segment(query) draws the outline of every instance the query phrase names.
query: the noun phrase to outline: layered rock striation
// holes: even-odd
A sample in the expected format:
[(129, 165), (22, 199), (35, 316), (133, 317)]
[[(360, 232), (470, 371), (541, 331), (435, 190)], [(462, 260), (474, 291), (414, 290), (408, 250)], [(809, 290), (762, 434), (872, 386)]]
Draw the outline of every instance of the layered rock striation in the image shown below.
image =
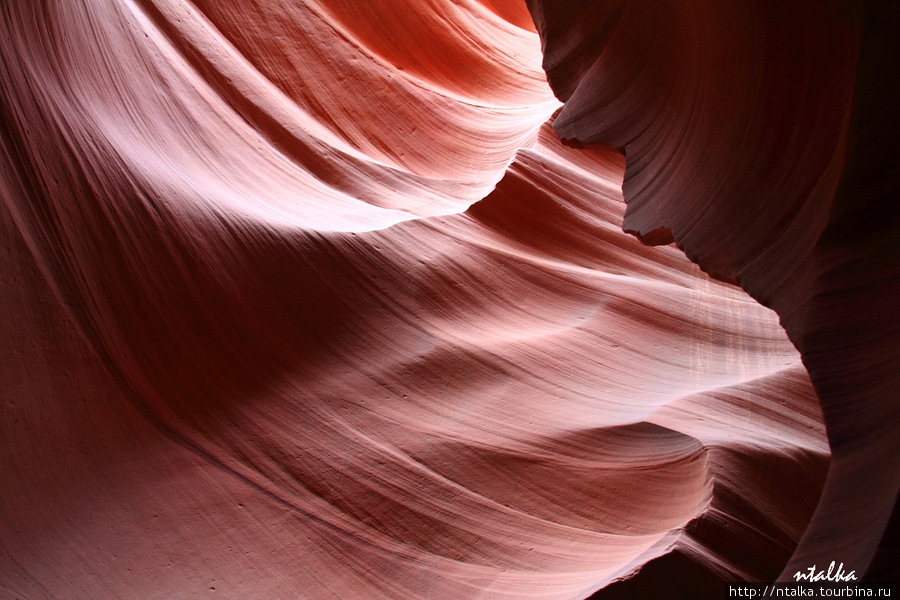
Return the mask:
[[(896, 247), (889, 213), (866, 239), (848, 238), (867, 182), (866, 150), (882, 132), (856, 125), (867, 36), (858, 10), (822, 9), (799, 42), (807, 57), (778, 75), (779, 46), (756, 47), (769, 16), (741, 42), (720, 15), (713, 53), (680, 28), (701, 11), (677, 19), (600, 6), (586, 18), (514, 2), (218, 2), (163, 0), (12, 2), (0, 6), (1, 338), (0, 351), (0, 598), (582, 598), (673, 556), (693, 566), (703, 580), (766, 579), (841, 539), (861, 562), (871, 559), (897, 489), (890, 401), (893, 328), (869, 339), (894, 309), (885, 269), (870, 247)], [(711, 135), (703, 109), (682, 124), (683, 109), (696, 101), (725, 129), (744, 114), (738, 150)], [(747, 53), (775, 53), (748, 79), (715, 77)], [(766, 108), (780, 86), (803, 91), (801, 107), (785, 101), (775, 117)], [(711, 277), (671, 246), (647, 247), (621, 230), (622, 221), (648, 241), (675, 240)], [(833, 519), (834, 509), (868, 509), (872, 522)], [(640, 50), (641, 22), (660, 28), (653, 47)], [(679, 60), (716, 67), (695, 80)], [(753, 181), (765, 186), (763, 193), (724, 197)], [(794, 27), (789, 15), (776, 19), (776, 34)], [(812, 83), (799, 75), (828, 59)], [(787, 143), (784, 132), (796, 118), (802, 123)], [(800, 156), (791, 173), (779, 159)], [(823, 27), (833, 44), (814, 44)]]

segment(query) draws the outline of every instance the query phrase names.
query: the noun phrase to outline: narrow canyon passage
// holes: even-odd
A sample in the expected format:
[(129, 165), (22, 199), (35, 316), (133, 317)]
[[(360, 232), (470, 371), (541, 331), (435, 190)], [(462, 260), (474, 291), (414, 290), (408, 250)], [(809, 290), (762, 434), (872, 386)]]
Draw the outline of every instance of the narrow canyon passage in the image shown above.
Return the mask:
[[(866, 497), (879, 516), (850, 534), (862, 572), (873, 558), (896, 492), (895, 329), (891, 261), (874, 263), (870, 245), (897, 250), (891, 214), (864, 244), (847, 239), (840, 215), (855, 215), (854, 156), (868, 156), (871, 130), (856, 125), (859, 57), (887, 51), (862, 33), (862, 11), (717, 14), (714, 2), (681, 2), (656, 11), (610, 2), (558, 4), (501, 0), (353, 1), (12, 0), (0, 6), (0, 167), (0, 307), (0, 598), (305, 598), (614, 598), (623, 577), (668, 579), (677, 564), (689, 593), (723, 581), (768, 581), (844, 540), (832, 512)], [(803, 57), (779, 74), (781, 40), (799, 15), (809, 15)], [(766, 143), (796, 127), (790, 155), (805, 157), (796, 178)], [(777, 91), (796, 88), (807, 103), (769, 115)], [(713, 77), (762, 54), (761, 66), (742, 77)], [(847, 385), (866, 409), (846, 416)], [(862, 293), (845, 272), (866, 263)], [(832, 39), (831, 54), (817, 54), (822, 30)], [(858, 367), (873, 352), (880, 358), (878, 371)], [(737, 150), (708, 132), (726, 130)], [(771, 186), (756, 195), (748, 180)]]

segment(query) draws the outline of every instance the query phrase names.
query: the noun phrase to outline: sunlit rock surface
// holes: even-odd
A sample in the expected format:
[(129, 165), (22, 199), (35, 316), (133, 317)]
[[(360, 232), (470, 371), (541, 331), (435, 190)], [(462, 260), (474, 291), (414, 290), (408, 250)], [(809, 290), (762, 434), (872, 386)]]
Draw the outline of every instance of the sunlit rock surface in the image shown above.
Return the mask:
[[(845, 474), (834, 475), (825, 422), (846, 403), (820, 404), (799, 355), (772, 312), (732, 285), (710, 278), (673, 246), (649, 247), (622, 231), (622, 220), (649, 241), (666, 241), (634, 218), (631, 140), (633, 121), (651, 138), (658, 95), (617, 82), (594, 86), (590, 48), (564, 51), (536, 7), (514, 2), (267, 2), (12, 0), (0, 6), (2, 153), (0, 408), (0, 598), (584, 598), (615, 581), (675, 556), (710, 580), (774, 579), (799, 547), (811, 551), (834, 530), (807, 528), (823, 492), (840, 495), (865, 462), (851, 456)], [(651, 225), (670, 181), (681, 200), (688, 176), (701, 200), (710, 184), (728, 188), (730, 167), (752, 179), (767, 167), (785, 198), (786, 229), (808, 212), (817, 227), (828, 227), (826, 204), (839, 197), (847, 160), (860, 23), (824, 16), (836, 45), (827, 75), (835, 93), (820, 100), (824, 134), (815, 118), (793, 143), (817, 145), (799, 183), (773, 158), (701, 145), (721, 167), (697, 177), (690, 123), (653, 142), (674, 148), (640, 185)], [(819, 348), (831, 370), (814, 371), (820, 396), (844, 381), (824, 344), (806, 341), (819, 306), (798, 291), (829, 275), (805, 272), (818, 236), (798, 225), (793, 246), (779, 234), (746, 251), (760, 262), (747, 271), (728, 245), (752, 239), (747, 214), (715, 219), (693, 252), (679, 223), (664, 222), (688, 254), (715, 275), (736, 280), (779, 312), (809, 366)], [(581, 134), (571, 115), (592, 110), (596, 92), (636, 96), (608, 114), (623, 133), (581, 150), (560, 144)], [(847, 443), (890, 463), (863, 493), (882, 505), (896, 486), (895, 447)], [(729, 114), (753, 112), (752, 87), (735, 107), (716, 94), (709, 101)], [(556, 56), (575, 66), (547, 70), (566, 108), (554, 96), (541, 65)], [(855, 396), (893, 417), (871, 383)], [(803, 66), (771, 84), (761, 66), (756, 87), (793, 85)], [(874, 415), (843, 419), (850, 439)], [(882, 319), (892, 306), (884, 294), (881, 312), (860, 310), (860, 320)], [(889, 370), (897, 345), (872, 346)], [(604, 22), (613, 6), (578, 22), (578, 27)], [(821, 320), (868, 336), (854, 320)], [(859, 534), (868, 543), (884, 526), (883, 519)], [(800, 329), (792, 329), (784, 307), (797, 307)], [(772, 273), (754, 289), (745, 273)], [(748, 121), (746, 145), (763, 144)], [(868, 355), (856, 347), (846, 368)], [(815, 197), (791, 208), (794, 193)], [(678, 87), (704, 83), (678, 76)]]

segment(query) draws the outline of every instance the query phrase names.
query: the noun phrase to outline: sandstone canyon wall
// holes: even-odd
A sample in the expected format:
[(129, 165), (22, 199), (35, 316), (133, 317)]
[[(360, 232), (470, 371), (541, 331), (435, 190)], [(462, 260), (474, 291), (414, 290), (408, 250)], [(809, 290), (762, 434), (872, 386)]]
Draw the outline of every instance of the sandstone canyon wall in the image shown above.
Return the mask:
[[(627, 204), (624, 227), (651, 243), (673, 241), (708, 272), (739, 284), (762, 303), (776, 309), (787, 332), (801, 352), (821, 402), (833, 456), (826, 486), (812, 523), (783, 577), (807, 566), (847, 558), (866, 569), (894, 508), (900, 481), (898, 421), (900, 274), (900, 210), (897, 206), (898, 179), (892, 156), (898, 127), (898, 41), (900, 14), (895, 3), (744, 3), (737, 5), (690, 0), (656, 5), (637, 2), (529, 3), (542, 33), (547, 71), (552, 87), (567, 106), (553, 125), (562, 138), (614, 145), (628, 156), (623, 190)], [(896, 543), (883, 557), (886, 573), (900, 570)]]
[[(727, 580), (767, 580), (824, 554), (865, 570), (877, 549), (897, 494), (897, 239), (895, 159), (881, 150), (895, 129), (891, 46), (897, 11), (886, 5), (748, 5), (740, 15), (711, 1), (663, 4), (428, 1), (9, 0), (0, 5), (0, 228), (0, 478), (0, 598), (550, 598), (622, 597), (630, 584), (658, 593), (676, 571), (686, 598)], [(891, 561), (887, 544), (875, 562)]]

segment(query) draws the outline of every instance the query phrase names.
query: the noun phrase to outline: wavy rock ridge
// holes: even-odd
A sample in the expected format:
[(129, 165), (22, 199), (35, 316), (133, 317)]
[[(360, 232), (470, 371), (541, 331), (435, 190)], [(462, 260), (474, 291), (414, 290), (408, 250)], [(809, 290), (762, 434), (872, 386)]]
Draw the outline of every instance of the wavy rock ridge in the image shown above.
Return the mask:
[[(788, 578), (799, 569), (837, 559), (866, 571), (896, 502), (900, 482), (897, 390), (900, 340), (897, 297), (900, 289), (900, 219), (895, 200), (900, 187), (889, 150), (897, 128), (897, 34), (900, 30), (900, 12), (893, 3), (794, 3), (776, 6), (761, 1), (731, 6), (707, 0), (687, 0), (659, 5), (622, 1), (557, 4), (529, 2), (542, 36), (547, 72), (555, 92), (567, 104), (553, 126), (561, 137), (580, 143), (606, 143), (622, 149), (628, 158), (623, 188), (627, 205), (624, 227), (649, 241), (676, 241), (687, 255), (716, 277), (737, 282), (762, 303), (776, 310), (789, 336), (800, 350), (823, 408), (833, 458), (823, 496), (801, 545), (781, 577)], [(876, 564), (878, 573), (895, 578), (900, 560), (895, 533)]]
[[(0, 596), (13, 598), (242, 597), (281, 598), (583, 598), (663, 556), (680, 556), (712, 579), (772, 579), (795, 551), (816, 546), (807, 527), (823, 491), (836, 490), (826, 431), (835, 440), (822, 385), (814, 376), (825, 416), (796, 350), (772, 313), (734, 286), (711, 279), (672, 247), (647, 248), (620, 230), (634, 169), (630, 150), (566, 148), (556, 138), (574, 110), (571, 98), (561, 112), (542, 70), (541, 41), (524, 6), (516, 2), (185, 2), (172, 0), (21, 2), (0, 6), (3, 273), (0, 402)], [(547, 60), (554, 55), (551, 28), (537, 18)], [(809, 367), (810, 353), (785, 322)], [(847, 116), (841, 140), (854, 139)]]

